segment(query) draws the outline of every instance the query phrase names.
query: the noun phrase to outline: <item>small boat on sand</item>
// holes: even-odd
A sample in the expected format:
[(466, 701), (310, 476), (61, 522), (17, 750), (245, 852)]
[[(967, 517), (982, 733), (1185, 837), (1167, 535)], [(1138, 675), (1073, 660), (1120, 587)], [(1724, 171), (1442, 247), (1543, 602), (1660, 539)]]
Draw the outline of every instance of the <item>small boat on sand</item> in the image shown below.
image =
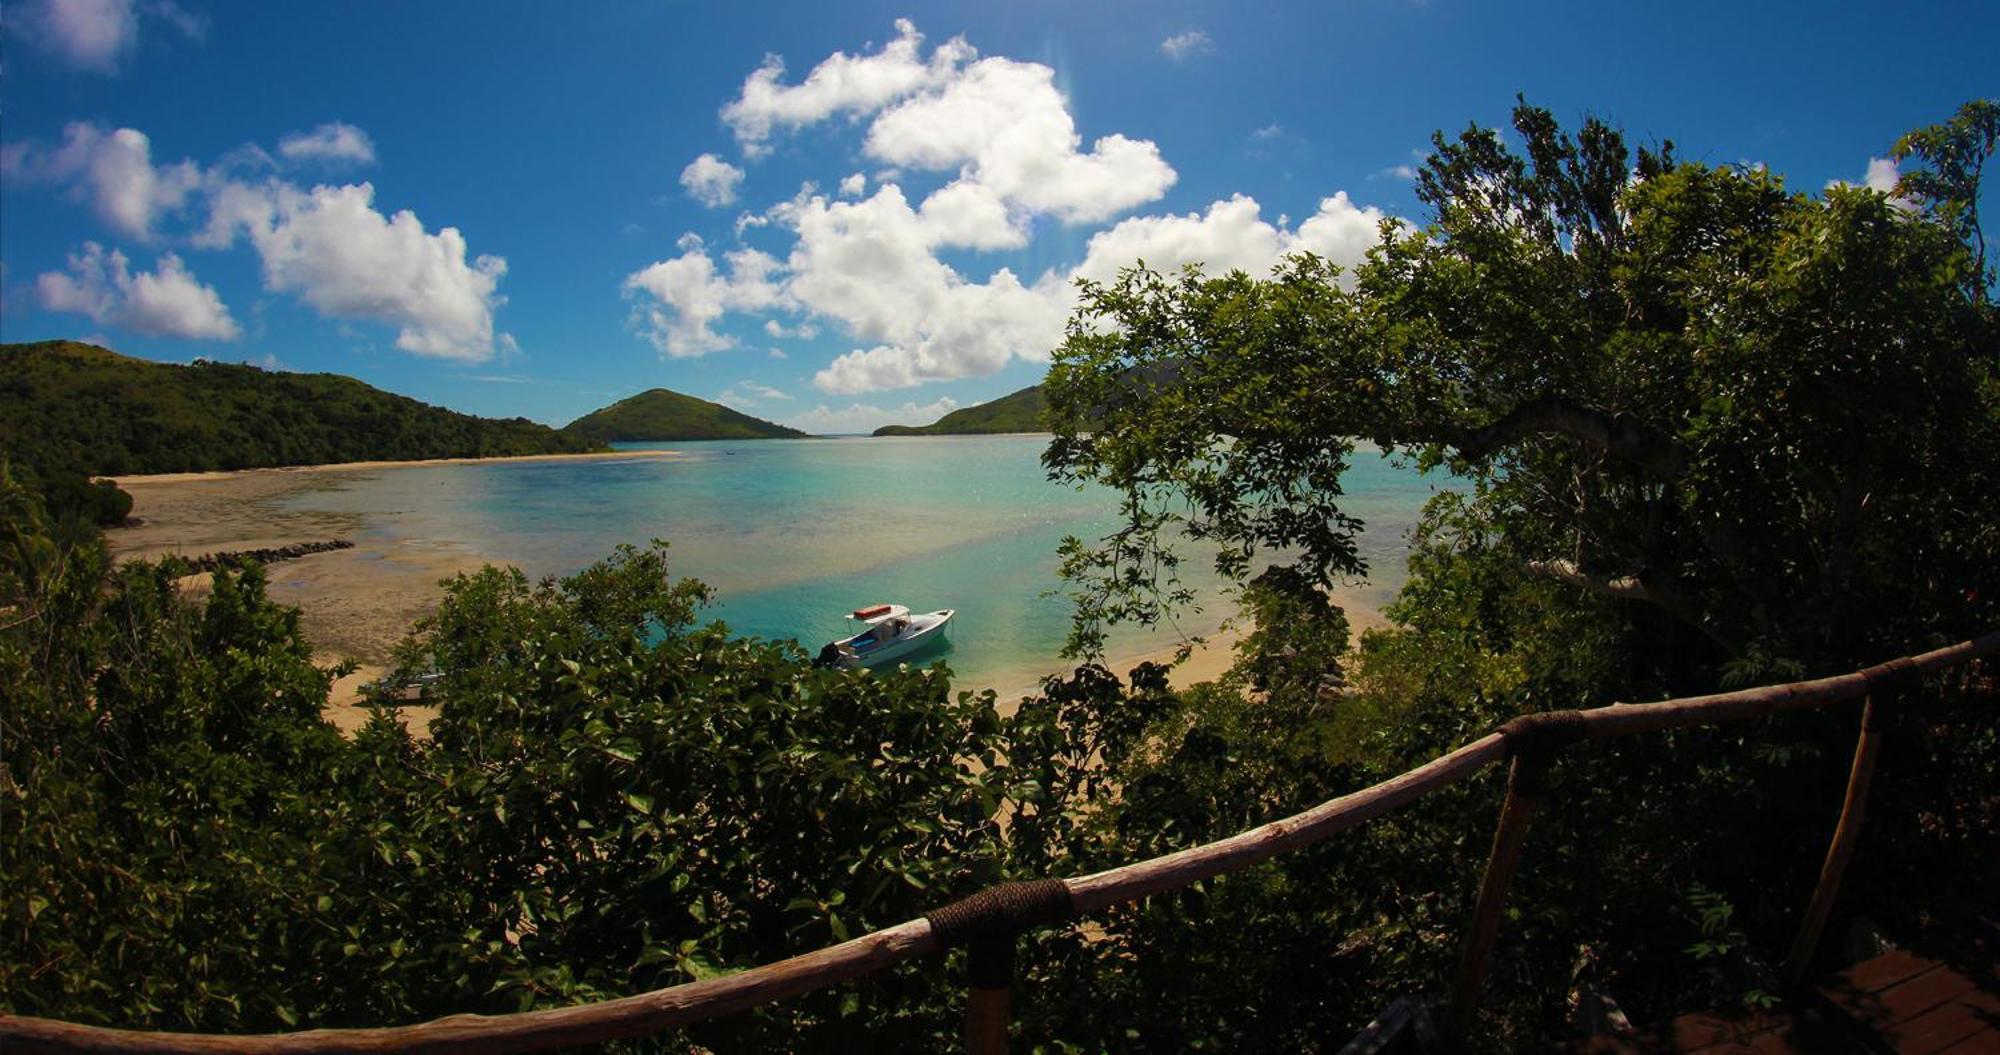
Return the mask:
[(857, 609), (846, 618), (864, 624), (866, 628), (850, 636), (838, 639), (824, 646), (814, 661), (815, 666), (835, 668), (874, 667), (893, 663), (945, 638), (947, 624), (955, 613), (948, 609), (913, 615), (906, 606), (893, 604), (876, 604)]

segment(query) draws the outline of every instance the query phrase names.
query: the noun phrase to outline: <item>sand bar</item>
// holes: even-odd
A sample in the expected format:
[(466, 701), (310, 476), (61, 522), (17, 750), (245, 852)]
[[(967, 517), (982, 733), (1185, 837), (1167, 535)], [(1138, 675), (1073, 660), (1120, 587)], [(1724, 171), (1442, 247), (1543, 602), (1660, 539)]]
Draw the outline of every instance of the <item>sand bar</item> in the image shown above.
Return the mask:
[(589, 461), (625, 461), (675, 456), (674, 451), (644, 450), (471, 459), (466, 458), (356, 462), (297, 467), (126, 476), (113, 478), (134, 497), (135, 526), (110, 529), (106, 537), (117, 559), (138, 559), (279, 547), (290, 543), (342, 538), (356, 542), (354, 549), (317, 554), (267, 567), (272, 598), (301, 609), (306, 635), (323, 654), (371, 664), (386, 663), (390, 650), (416, 620), (433, 609), (440, 595), (439, 580), (495, 562), (492, 557), (449, 542), (416, 538), (389, 539), (367, 531), (368, 514), (300, 511), (286, 501), (307, 490), (341, 488), (340, 475), (445, 465)]
[(348, 462), (235, 470), (128, 475), (111, 477), (121, 488), (204, 480), (225, 480), (260, 474), (304, 474), (362, 471), (460, 464), (490, 464), (589, 461), (621, 461), (677, 456), (679, 452), (662, 449), (635, 450), (484, 457), (470, 457)]

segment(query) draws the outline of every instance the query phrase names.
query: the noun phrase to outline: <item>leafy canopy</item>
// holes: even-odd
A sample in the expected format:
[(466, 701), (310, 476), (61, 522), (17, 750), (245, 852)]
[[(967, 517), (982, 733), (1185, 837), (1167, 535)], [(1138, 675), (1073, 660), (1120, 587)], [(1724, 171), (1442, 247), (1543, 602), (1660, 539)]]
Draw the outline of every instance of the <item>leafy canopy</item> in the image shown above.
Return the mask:
[[(1385, 223), (1381, 242), (1352, 274), (1305, 254), (1264, 277), (1128, 270), (1112, 283), (1088, 284), (1047, 383), (1056, 435), (1044, 459), (1055, 479), (1106, 483), (1125, 495), (1124, 527), (1096, 544), (1070, 543), (1065, 566), (1081, 600), (1074, 647), (1091, 652), (1106, 620), (1155, 620), (1182, 598), (1174, 572), (1188, 539), (1217, 547), (1217, 569), (1241, 580), (1266, 556), (1321, 584), (1365, 573), (1339, 480), (1357, 438), (1469, 477), (1473, 499), (1438, 509), (1440, 520), (1490, 539), (1525, 573), (1650, 609), (1648, 630), (1677, 642), (1676, 678), (1728, 663), (1743, 676), (1886, 654), (1981, 626), (1994, 615), (1994, 556), (2000, 544), (2000, 379), (1996, 379), (1995, 316), (1976, 290), (1979, 265), (1957, 207), (1912, 212), (1895, 199), (1857, 187), (1794, 194), (1772, 173), (1678, 162), (1671, 146), (1633, 152), (1614, 128), (1591, 118), (1572, 136), (1545, 111), (1522, 104), (1514, 114), (1519, 152), (1487, 128), (1438, 139), (1417, 188), (1435, 215), (1427, 227)], [(1958, 131), (1950, 149), (1910, 146), (1948, 174), (1934, 201), (1977, 200)]]

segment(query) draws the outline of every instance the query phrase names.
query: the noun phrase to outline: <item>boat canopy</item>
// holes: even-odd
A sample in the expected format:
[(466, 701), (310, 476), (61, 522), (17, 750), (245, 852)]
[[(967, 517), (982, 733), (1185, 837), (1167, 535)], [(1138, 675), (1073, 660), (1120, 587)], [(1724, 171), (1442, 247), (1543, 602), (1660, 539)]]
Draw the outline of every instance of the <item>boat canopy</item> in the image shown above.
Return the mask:
[(876, 604), (856, 609), (848, 615), (848, 618), (864, 622), (873, 625), (894, 617), (907, 617), (910, 611), (906, 606), (894, 604)]

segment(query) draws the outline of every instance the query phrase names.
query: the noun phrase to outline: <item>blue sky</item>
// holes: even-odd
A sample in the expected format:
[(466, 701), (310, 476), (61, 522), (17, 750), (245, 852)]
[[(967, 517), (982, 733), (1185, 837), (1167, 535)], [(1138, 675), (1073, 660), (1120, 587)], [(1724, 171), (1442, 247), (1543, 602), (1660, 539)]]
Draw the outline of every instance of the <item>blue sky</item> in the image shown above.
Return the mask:
[(559, 423), (646, 387), (667, 386), (820, 432), (920, 422), (1038, 381), (1072, 300), (1072, 277), (1105, 274), (1134, 258), (1260, 269), (1295, 248), (1352, 260), (1383, 216), (1422, 218), (1407, 175), (1433, 130), (1502, 124), (1517, 91), (1572, 123), (1588, 111), (1614, 120), (1641, 142), (1670, 137), (1693, 160), (1768, 164), (1801, 189), (1864, 179), (1898, 134), (2000, 90), (1992, 61), (2000, 4), (1495, 5), (1462, 0), (1294, 3), (685, 4), (212, 4), (197, 0), (16, 0), (0, 16), (0, 329), (7, 342), (78, 336), (153, 359), (217, 358), (344, 374), (455, 409)]

